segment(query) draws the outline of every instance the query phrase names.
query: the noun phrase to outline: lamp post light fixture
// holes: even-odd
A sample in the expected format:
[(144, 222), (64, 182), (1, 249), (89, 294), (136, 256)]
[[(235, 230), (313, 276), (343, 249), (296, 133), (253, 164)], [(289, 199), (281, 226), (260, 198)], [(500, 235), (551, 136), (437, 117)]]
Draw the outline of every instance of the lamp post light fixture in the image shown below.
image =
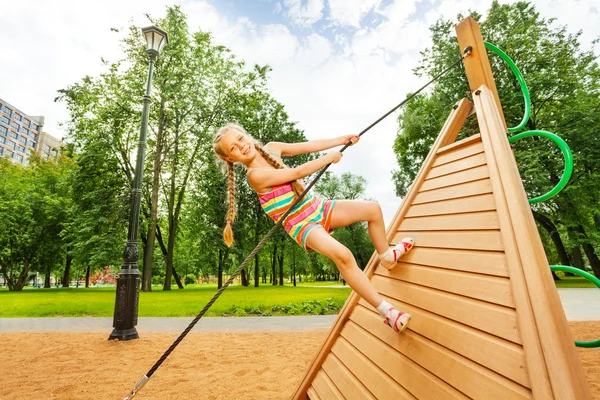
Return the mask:
[(131, 193), (130, 212), (128, 226), (128, 236), (126, 246), (123, 255), (123, 262), (117, 281), (117, 287), (113, 323), (114, 328), (108, 339), (130, 340), (139, 338), (136, 328), (138, 313), (139, 287), (139, 278), (140, 274), (137, 263), (138, 259), (138, 236), (139, 220), (143, 175), (143, 167), (145, 154), (152, 79), (154, 63), (157, 59), (162, 49), (168, 42), (168, 37), (166, 32), (155, 26), (151, 26), (142, 29), (142, 33), (145, 37), (147, 46), (146, 50), (149, 60), (149, 67), (146, 91), (143, 101), (143, 109), (134, 180)]

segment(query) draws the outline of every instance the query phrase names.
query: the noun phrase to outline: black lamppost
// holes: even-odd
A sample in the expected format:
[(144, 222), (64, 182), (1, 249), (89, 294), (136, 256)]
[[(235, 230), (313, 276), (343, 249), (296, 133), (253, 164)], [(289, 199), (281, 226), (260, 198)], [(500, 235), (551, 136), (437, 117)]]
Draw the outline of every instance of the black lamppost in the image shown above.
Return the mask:
[(146, 92), (143, 101), (143, 109), (135, 173), (131, 196), (128, 236), (126, 247), (123, 253), (123, 262), (118, 278), (113, 323), (114, 328), (108, 339), (130, 340), (139, 338), (136, 328), (138, 312), (139, 286), (138, 249), (137, 245), (144, 162), (146, 146), (146, 139), (149, 111), (152, 79), (154, 63), (158, 57), (162, 49), (168, 42), (167, 33), (154, 26), (141, 29), (147, 43), (146, 51), (149, 59), (149, 68)]

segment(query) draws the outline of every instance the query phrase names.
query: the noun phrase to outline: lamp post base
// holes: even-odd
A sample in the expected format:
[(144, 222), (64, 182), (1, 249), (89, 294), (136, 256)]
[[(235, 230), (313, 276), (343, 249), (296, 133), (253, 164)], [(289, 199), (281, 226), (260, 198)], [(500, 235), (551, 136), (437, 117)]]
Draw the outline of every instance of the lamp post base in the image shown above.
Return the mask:
[(109, 340), (115, 340), (126, 341), (134, 339), (138, 339), (139, 337), (138, 333), (135, 327), (128, 329), (113, 329), (109, 337)]
[(113, 330), (109, 337), (109, 340), (117, 339), (123, 341), (135, 339), (139, 338), (136, 328), (138, 318), (139, 284), (139, 272), (137, 268), (133, 270), (127, 269), (121, 269), (119, 277), (117, 281), (117, 285), (115, 307), (113, 322)]

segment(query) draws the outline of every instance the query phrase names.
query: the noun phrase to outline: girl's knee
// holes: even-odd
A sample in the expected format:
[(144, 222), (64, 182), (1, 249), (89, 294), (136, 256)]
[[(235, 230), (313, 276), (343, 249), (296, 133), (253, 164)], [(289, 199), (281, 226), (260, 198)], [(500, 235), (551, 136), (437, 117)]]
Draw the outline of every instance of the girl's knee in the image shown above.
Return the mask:
[(375, 218), (382, 217), (383, 215), (382, 210), (380, 204), (374, 201), (369, 201), (368, 204), (369, 210), (371, 215)]
[(351, 264), (354, 259), (352, 252), (348, 248), (344, 246), (340, 246), (335, 252), (332, 256), (333, 260), (339, 268), (344, 268), (351, 265)]

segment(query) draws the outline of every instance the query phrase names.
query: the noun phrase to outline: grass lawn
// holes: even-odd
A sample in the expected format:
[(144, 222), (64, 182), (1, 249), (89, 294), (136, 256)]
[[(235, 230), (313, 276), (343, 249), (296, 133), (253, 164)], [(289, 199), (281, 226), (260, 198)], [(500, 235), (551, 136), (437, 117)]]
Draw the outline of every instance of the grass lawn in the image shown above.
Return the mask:
[[(296, 315), (337, 313), (350, 293), (350, 288), (319, 288), (263, 285), (258, 288), (231, 285), (213, 305), (206, 315), (210, 316), (233, 315), (237, 316), (252, 315)], [(108, 317), (113, 316), (116, 288), (106, 288), (26, 289), (21, 292), (10, 292), (6, 290), (0, 290), (0, 317), (77, 317), (81, 316)], [(182, 291), (175, 287), (169, 292), (157, 287), (151, 292), (140, 292), (139, 309), (139, 316), (170, 317), (196, 316), (217, 291), (217, 285), (189, 285)]]

